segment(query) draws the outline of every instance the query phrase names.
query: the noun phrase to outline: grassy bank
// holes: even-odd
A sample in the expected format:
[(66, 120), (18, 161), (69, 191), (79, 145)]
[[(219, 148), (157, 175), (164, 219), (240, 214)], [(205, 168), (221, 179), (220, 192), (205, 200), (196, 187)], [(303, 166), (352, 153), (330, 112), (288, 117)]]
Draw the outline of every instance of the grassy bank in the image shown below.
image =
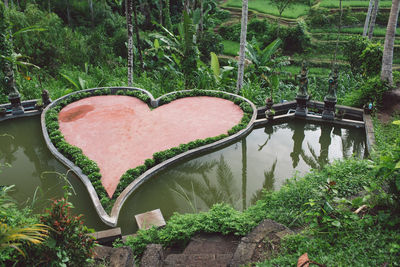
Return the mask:
[[(359, 7), (368, 8), (369, 4), (369, 1), (360, 1), (352, 0), (348, 0), (346, 1), (342, 1), (342, 7)], [(340, 1), (338, 0), (321, 0), (320, 7), (329, 8), (339, 8)], [(387, 0), (383, 1), (379, 1), (379, 7), (382, 8), (390, 8), (392, 4), (392, 1), (388, 1)]]
[[(255, 11), (275, 16), (280, 16), (277, 8), (271, 4), (270, 0), (250, 0), (248, 4), (248, 8)], [(285, 10), (282, 15), (283, 18), (296, 19), (309, 13), (310, 6), (303, 4), (294, 4)], [(223, 5), (227, 7), (242, 8), (242, 0), (229, 0)]]

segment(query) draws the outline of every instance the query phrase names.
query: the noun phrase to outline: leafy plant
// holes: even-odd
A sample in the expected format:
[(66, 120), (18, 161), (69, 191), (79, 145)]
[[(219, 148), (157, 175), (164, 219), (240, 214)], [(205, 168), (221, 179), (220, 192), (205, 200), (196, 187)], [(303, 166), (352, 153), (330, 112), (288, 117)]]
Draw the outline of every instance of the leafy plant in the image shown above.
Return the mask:
[[(11, 215), (10, 209), (16, 209), (17, 205), (12, 198), (8, 196), (9, 193), (14, 186), (3, 186), (0, 190), (0, 255), (6, 248), (12, 248), (16, 250), (25, 257), (25, 253), (20, 247), (26, 244), (30, 244), (35, 246), (41, 244), (47, 237), (51, 228), (43, 224), (35, 223), (26, 223), (20, 221), (21, 225), (11, 225), (8, 221), (12, 218), (7, 218), (7, 216)], [(5, 217), (8, 219), (3, 219)]]
[[(379, 158), (379, 163), (377, 166), (377, 177), (381, 176), (384, 180), (388, 182), (389, 186), (391, 192), (393, 197), (397, 204), (396, 208), (400, 208), (400, 137), (398, 134), (394, 141), (392, 149), (383, 151)], [(398, 132), (398, 128), (400, 125), (400, 120), (396, 120), (391, 123), (395, 126), (395, 131)]]

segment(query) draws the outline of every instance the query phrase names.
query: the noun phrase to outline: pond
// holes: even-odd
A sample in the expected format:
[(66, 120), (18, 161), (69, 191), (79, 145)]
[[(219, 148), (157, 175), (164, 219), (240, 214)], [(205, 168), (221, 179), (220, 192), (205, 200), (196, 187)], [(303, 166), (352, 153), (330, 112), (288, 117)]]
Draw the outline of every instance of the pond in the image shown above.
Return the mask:
[[(118, 223), (125, 235), (137, 231), (134, 215), (140, 213), (159, 208), (167, 220), (174, 212), (187, 213), (207, 210), (215, 203), (224, 202), (229, 203), (238, 210), (242, 210), (250, 206), (261, 196), (263, 187), (267, 190), (277, 190), (284, 184), (286, 179), (296, 175), (303, 175), (312, 168), (319, 168), (333, 160), (349, 157), (353, 155), (362, 158), (367, 156), (364, 129), (338, 127), (327, 124), (309, 124), (302, 120), (294, 120), (253, 130), (247, 137), (219, 150), (183, 161), (164, 171), (155, 175), (128, 198), (121, 210)], [(46, 146), (42, 136), (39, 117), (30, 117), (1, 122), (0, 133), (0, 185), (16, 184), (12, 195), (22, 205), (32, 205), (37, 213), (50, 204), (47, 200), (63, 196), (63, 187), (66, 183), (63, 177), (68, 172), (67, 168), (55, 159)], [(75, 207), (75, 212), (85, 214), (86, 225), (97, 230), (103, 230), (108, 228), (99, 218), (85, 188), (78, 178), (70, 172), (67, 177), (75, 192), (70, 198)]]

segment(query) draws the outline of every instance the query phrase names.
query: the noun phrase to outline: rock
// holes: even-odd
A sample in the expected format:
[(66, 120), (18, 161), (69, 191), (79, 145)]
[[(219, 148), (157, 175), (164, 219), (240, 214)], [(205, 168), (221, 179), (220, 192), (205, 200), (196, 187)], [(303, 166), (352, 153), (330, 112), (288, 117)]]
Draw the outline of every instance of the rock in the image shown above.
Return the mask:
[(131, 267), (135, 266), (134, 261), (133, 254), (132, 250), (128, 247), (112, 248), (113, 247), (102, 246), (98, 246), (100, 247), (95, 247), (95, 255), (94, 259), (98, 262), (103, 261), (108, 262), (110, 267)]
[(152, 267), (163, 266), (164, 256), (162, 245), (158, 244), (148, 244), (141, 260), (140, 266), (147, 266)]

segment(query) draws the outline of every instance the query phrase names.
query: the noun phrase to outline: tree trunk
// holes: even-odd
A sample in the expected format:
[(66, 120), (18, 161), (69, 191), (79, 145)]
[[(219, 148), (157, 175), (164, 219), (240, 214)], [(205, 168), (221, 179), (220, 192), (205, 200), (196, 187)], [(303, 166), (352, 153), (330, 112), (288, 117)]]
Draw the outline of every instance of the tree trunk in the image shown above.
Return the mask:
[(4, 4), (7, 9), (8, 7), (8, 0), (4, 0)]
[(395, 38), (396, 28), (399, 12), (400, 4), (400, 0), (393, 0), (390, 14), (388, 22), (386, 34), (385, 39), (382, 63), (381, 80), (389, 83), (389, 85), (393, 85), (392, 65), (393, 61), (394, 43)]
[(66, 0), (67, 10), (67, 22), (69, 26), (70, 24), (71, 19), (70, 15), (70, 11), (69, 0)]
[(243, 85), (244, 68), (246, 40), (247, 31), (248, 11), (248, 0), (243, 0), (242, 5), (242, 15), (241, 26), (240, 47), (239, 55), (238, 68), (238, 73), (237, 84), (236, 93), (237, 95), (240, 91)]
[(132, 0), (126, 0), (126, 16), (127, 22), (128, 42), (128, 86), (132, 87), (133, 83), (133, 35), (132, 14)]
[(203, 17), (204, 13), (203, 6), (203, 2), (202, 0), (198, 1), (200, 2), (200, 20), (199, 25), (200, 23), (199, 28), (200, 32), (202, 33), (204, 29), (203, 24)]
[(331, 66), (332, 70), (333, 70), (335, 63), (336, 65), (337, 54), (339, 43), (340, 36), (341, 32), (342, 19), (343, 13), (342, 4), (342, 0), (340, 0), (339, 5), (340, 14), (339, 19), (338, 33), (337, 36), (336, 45), (334, 55), (334, 59)]
[(375, 0), (370, 0), (368, 10), (366, 17), (365, 23), (364, 25), (363, 36), (366, 36), (367, 34), (367, 32), (369, 24), (372, 8), (373, 2)]
[(91, 16), (91, 20), (93, 26), (94, 24), (94, 15), (93, 4), (93, 0), (88, 0), (89, 7)]
[(371, 20), (368, 32), (368, 39), (371, 40), (372, 38), (375, 24), (378, 11), (379, 7), (379, 0), (375, 0), (374, 4), (374, 8), (372, 12)]
[(166, 4), (165, 2), (164, 8), (165, 26), (167, 29), (171, 31), (172, 29), (172, 23), (170, 15), (170, 1), (168, 0), (166, 0)]
[(163, 25), (164, 27), (163, 20), (163, 5), (162, 0), (159, 0), (159, 15), (160, 25)]
[(189, 14), (189, 0), (184, 0), (184, 11), (188, 12), (186, 13)]
[(135, 24), (135, 28), (137, 43), (137, 47), (139, 55), (140, 65), (141, 70), (144, 70), (144, 66), (142, 54), (140, 43), (139, 29), (137, 17), (137, 12), (136, 8), (137, 0), (135, 0), (135, 4), (133, 8)]

